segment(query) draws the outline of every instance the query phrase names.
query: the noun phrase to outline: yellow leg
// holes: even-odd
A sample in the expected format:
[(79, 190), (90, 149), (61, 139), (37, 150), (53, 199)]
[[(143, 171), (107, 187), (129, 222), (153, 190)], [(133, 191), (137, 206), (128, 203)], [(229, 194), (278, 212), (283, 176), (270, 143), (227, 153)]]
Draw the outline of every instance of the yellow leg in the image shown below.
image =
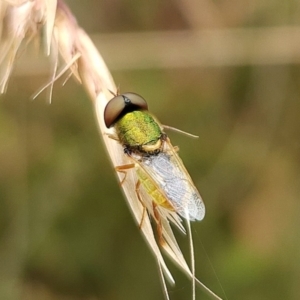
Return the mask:
[[(141, 228), (144, 220), (146, 211), (146, 207), (141, 197), (139, 188), (141, 183), (139, 179), (136, 184), (135, 190), (137, 195), (138, 200), (139, 200), (143, 207), (143, 211), (141, 220), (139, 224), (139, 228)], [(115, 167), (115, 169), (116, 171), (124, 174), (124, 178), (120, 181), (121, 186), (124, 182), (126, 178), (127, 172), (130, 168), (131, 169), (135, 167), (135, 164), (131, 163), (133, 164), (129, 164)]]
[(103, 133), (109, 137), (109, 138), (119, 142), (119, 139), (117, 135), (115, 134), (110, 133), (106, 132)]
[(154, 202), (152, 202), (154, 216), (157, 224), (158, 241), (161, 246), (162, 246), (167, 243), (163, 237), (162, 230), (162, 225), (160, 216), (156, 208), (157, 206), (158, 205)]
[(141, 183), (139, 179), (136, 184), (136, 188), (135, 189), (138, 199), (143, 207), (143, 211), (141, 220), (139, 224), (139, 229), (141, 229), (145, 216), (146, 211), (146, 207), (141, 197), (139, 188)]
[[(152, 202), (153, 209), (153, 213), (157, 226), (158, 241), (161, 246), (163, 246), (166, 242), (164, 238), (163, 239), (162, 226), (161, 219), (158, 211), (157, 210), (157, 204), (154, 202)], [(143, 211), (141, 220), (139, 224), (139, 225), (140, 230), (143, 224), (146, 212), (146, 207), (144, 203), (140, 194), (140, 187), (141, 183), (140, 180), (138, 180), (135, 187), (136, 194), (138, 199), (143, 207)], [(124, 174), (124, 177), (121, 182), (121, 186), (123, 184), (126, 178), (127, 172), (130, 169), (134, 168), (135, 164), (133, 162), (132, 164), (128, 164), (120, 166), (115, 167), (116, 171)]]
[(132, 164), (128, 164), (120, 166), (115, 167), (115, 169), (116, 171), (124, 174), (124, 178), (121, 181), (121, 185), (123, 184), (125, 180), (127, 175), (127, 171), (130, 169), (134, 168), (135, 166), (135, 165), (133, 162)]

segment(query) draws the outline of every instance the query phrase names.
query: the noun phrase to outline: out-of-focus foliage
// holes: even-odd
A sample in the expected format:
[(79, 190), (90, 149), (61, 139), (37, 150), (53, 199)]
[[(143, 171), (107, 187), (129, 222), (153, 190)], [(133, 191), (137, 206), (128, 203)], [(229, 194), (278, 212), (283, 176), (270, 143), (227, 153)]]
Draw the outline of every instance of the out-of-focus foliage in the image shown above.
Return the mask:
[[(229, 299), (299, 299), (300, 251), (299, 221), (300, 151), (299, 91), (300, 69), (298, 65), (257, 66), (139, 71), (118, 71), (113, 74), (122, 91), (133, 91), (141, 94), (147, 99), (150, 109), (163, 123), (197, 134), (200, 138), (195, 140), (170, 132), (173, 143), (180, 146), (180, 154), (202, 195), (207, 207), (207, 215), (203, 222), (193, 224), (197, 275), (206, 284), (222, 296), (216, 273)], [(132, 219), (100, 141), (92, 108), (82, 88), (71, 80), (63, 87), (57, 82), (51, 106), (41, 97), (30, 102), (30, 95), (48, 80), (46, 76), (10, 79), (7, 92), (0, 101), (0, 299), (23, 299), (27, 300), (52, 299), (92, 300), (97, 299), (163, 299), (155, 262)], [(186, 17), (173, 1), (147, 1), (68, 1), (82, 26), (91, 32), (190, 29)], [(244, 7), (238, 5), (234, 17), (224, 3), (219, 3), (220, 14), (227, 17), (225, 24), (239, 26), (297, 25), (300, 21), (299, 6), (295, 1), (266, 1), (251, 5), (247, 14)], [(190, 283), (176, 268), (170, 266), (178, 285), (170, 290), (172, 299), (189, 299)], [(182, 247), (188, 253), (187, 238), (177, 235)], [(199, 291), (199, 299), (206, 299)]]

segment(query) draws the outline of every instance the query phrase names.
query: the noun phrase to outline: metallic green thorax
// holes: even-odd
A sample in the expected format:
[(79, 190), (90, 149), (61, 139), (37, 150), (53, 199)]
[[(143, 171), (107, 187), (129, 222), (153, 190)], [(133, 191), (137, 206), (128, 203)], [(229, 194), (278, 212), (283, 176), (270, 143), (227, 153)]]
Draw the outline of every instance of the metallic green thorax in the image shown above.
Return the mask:
[(115, 123), (115, 128), (119, 138), (120, 142), (129, 149), (134, 151), (135, 149), (143, 151), (143, 145), (153, 145), (157, 143), (161, 139), (163, 134), (160, 127), (153, 117), (146, 111), (137, 110), (127, 113)]

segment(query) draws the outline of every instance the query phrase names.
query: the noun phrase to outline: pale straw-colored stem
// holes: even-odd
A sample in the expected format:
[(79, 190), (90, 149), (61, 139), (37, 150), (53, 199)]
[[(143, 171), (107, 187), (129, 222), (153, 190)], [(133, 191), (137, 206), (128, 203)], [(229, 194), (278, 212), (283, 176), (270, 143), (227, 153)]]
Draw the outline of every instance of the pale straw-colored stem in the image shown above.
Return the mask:
[[(10, 1), (0, 2), (0, 15), (2, 23), (0, 35), (0, 75), (1, 91), (5, 90), (19, 46), (23, 40), (27, 41), (40, 35), (40, 31), (44, 30), (46, 53), (51, 55), (54, 62), (54, 70), (51, 81), (44, 86), (52, 88), (56, 79), (68, 71), (80, 82), (82, 83), (90, 96), (91, 102), (95, 109), (96, 120), (100, 131), (100, 135), (103, 139), (105, 148), (114, 168), (128, 164), (132, 162), (128, 156), (124, 154), (123, 148), (119, 142), (110, 137), (114, 132), (113, 128), (107, 129), (104, 123), (103, 115), (106, 104), (113, 96), (111, 92), (116, 93), (117, 89), (112, 77), (102, 57), (85, 31), (79, 27), (76, 20), (67, 6), (61, 1), (52, 0)], [(131, 168), (127, 172), (125, 181), (121, 185), (126, 199), (132, 212), (137, 224), (140, 224), (140, 230), (157, 260), (160, 268), (170, 282), (175, 283), (165, 263), (153, 233), (149, 215), (154, 215), (151, 197), (144, 191), (140, 191), (140, 198), (143, 199), (143, 205), (139, 199), (136, 189), (137, 179), (135, 168)], [(160, 215), (162, 227), (161, 229), (165, 242), (159, 244), (166, 252), (194, 282), (197, 282), (182, 254), (170, 227), (170, 222), (184, 232), (184, 228), (178, 215), (174, 212), (156, 208)], [(120, 181), (124, 178), (124, 174), (116, 173)], [(165, 296), (168, 300), (166, 285), (164, 285)], [(59, 57), (63, 58), (64, 64), (60, 65)], [(142, 215), (146, 207), (149, 214)], [(215, 295), (211, 292), (212, 296), (216, 299)]]

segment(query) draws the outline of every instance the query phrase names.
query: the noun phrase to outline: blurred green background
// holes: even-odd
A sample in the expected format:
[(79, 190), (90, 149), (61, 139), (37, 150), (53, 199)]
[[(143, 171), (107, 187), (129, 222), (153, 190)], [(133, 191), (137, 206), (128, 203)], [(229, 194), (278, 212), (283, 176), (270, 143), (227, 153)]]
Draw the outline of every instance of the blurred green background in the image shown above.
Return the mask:
[[(150, 109), (162, 123), (199, 135), (200, 139), (196, 140), (170, 132), (173, 144), (180, 146), (180, 154), (203, 198), (207, 208), (207, 214), (203, 222), (193, 223), (197, 277), (223, 298), (220, 282), (229, 299), (300, 299), (300, 237), (299, 233), (300, 151), (300, 103), (299, 98), (300, 76), (299, 59), (296, 53), (294, 59), (268, 62), (221, 65), (210, 63), (201, 67), (197, 66), (138, 68), (130, 69), (114, 67), (111, 73), (122, 92), (131, 91), (139, 93), (147, 99)], [(130, 214), (100, 139), (92, 105), (83, 88), (71, 80), (62, 88), (62, 81), (56, 82), (52, 104), (48, 105), (45, 92), (32, 102), (30, 96), (49, 79), (49, 74), (11, 77), (6, 95), (1, 96), (0, 107), (0, 299), (48, 300), (57, 299), (66, 300), (163, 299), (156, 263)], [(181, 0), (145, 1), (127, 0), (101, 1), (97, 0), (81, 1), (67, 1), (81, 26), (91, 34), (102, 34), (133, 32), (171, 32), (175, 30), (266, 28), (270, 26), (300, 26), (300, 4), (296, 1), (237, 1)], [(167, 259), (177, 285), (169, 288), (171, 300), (190, 299), (191, 287), (186, 277)], [(188, 240), (178, 233), (178, 240), (188, 258)], [(197, 299), (209, 299), (201, 291), (197, 291)], [(122, 49), (116, 49), (116, 57), (122, 57)], [(284, 46), (288, 43), (284, 40), (273, 48)], [(136, 48), (137, 53), (130, 53), (130, 61), (139, 53)], [(150, 49), (155, 60), (156, 49)]]

